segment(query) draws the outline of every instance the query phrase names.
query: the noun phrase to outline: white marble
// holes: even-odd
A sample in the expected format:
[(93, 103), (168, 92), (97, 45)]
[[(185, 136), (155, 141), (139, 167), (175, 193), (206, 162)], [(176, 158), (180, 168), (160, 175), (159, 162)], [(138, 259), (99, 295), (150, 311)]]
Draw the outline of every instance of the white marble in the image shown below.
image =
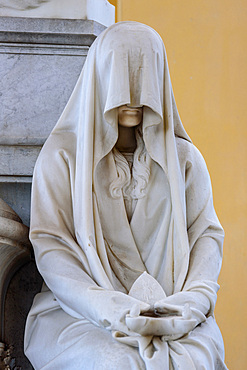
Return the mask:
[(217, 281), (221, 265), (224, 233), (213, 208), (211, 183), (205, 162), (187, 134), (180, 119), (173, 94), (164, 44), (158, 34), (148, 26), (134, 22), (122, 22), (110, 27), (101, 34), (91, 48), (76, 86), (66, 107), (42, 150), (35, 166), (32, 193), (32, 211), (30, 234), (38, 268), (45, 282), (42, 292), (36, 296), (27, 320), (25, 336), (25, 353), (36, 369), (142, 369), (225, 370), (223, 341), (213, 314), (219, 287)]
[(115, 7), (105, 0), (29, 0), (0, 0), (0, 16), (22, 17), (41, 18), (52, 18), (75, 19), (87, 19), (96, 21), (106, 26), (109, 26), (115, 22)]

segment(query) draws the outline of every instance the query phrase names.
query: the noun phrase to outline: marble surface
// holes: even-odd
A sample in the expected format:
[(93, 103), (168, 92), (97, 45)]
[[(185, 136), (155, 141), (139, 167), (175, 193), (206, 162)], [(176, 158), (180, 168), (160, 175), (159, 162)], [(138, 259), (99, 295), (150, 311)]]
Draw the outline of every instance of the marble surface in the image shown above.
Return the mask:
[(51, 46), (63, 45), (65, 48), (69, 45), (90, 46), (94, 40), (105, 28), (105, 26), (95, 21), (89, 20), (50, 19), (19, 18), (17, 17), (0, 17), (0, 42), (9, 43), (7, 42), (16, 43), (32, 43), (35, 48), (36, 44), (41, 44), (45, 46), (47, 44)]
[(1, 18), (0, 30), (0, 103), (2, 108), (0, 112), (0, 129), (2, 134), (0, 144), (10, 145), (15, 144), (27, 144), (42, 145), (50, 132), (62, 111), (70, 95), (78, 77), (88, 51), (88, 47), (104, 27), (91, 21), (38, 20)]
[[(50, 54), (43, 53), (39, 48), (37, 54), (34, 46), (32, 47), (34, 54), (26, 53), (26, 49), (32, 46), (26, 45), (17, 45), (15, 49), (12, 45), (11, 53), (0, 54), (0, 84), (1, 94), (0, 101), (2, 108), (0, 114), (0, 129), (3, 134), (0, 140), (0, 143), (12, 144), (14, 142), (21, 145), (26, 144), (33, 144), (42, 145), (59, 117), (73, 89), (85, 59), (87, 50), (84, 51), (84, 55), (74, 55), (58, 54), (54, 53), (49, 49)], [(17, 149), (21, 152), (21, 147)]]
[(0, 16), (20, 17), (43, 18), (81, 19), (87, 19), (96, 21), (106, 26), (109, 26), (115, 22), (115, 7), (105, 0), (69, 0), (71, 1), (63, 0), (0, 0)]

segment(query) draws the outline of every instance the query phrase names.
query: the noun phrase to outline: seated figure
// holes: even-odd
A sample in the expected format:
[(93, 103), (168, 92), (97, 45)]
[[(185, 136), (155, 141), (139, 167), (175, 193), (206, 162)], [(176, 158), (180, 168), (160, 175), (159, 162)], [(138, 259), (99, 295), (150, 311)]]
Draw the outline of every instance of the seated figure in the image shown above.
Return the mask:
[(42, 291), (35, 298), (27, 320), (25, 336), (25, 352), (35, 369), (133, 369), (174, 369), (191, 370), (195, 369), (218, 370), (225, 369), (223, 340), (213, 314), (218, 288), (217, 279), (221, 267), (223, 231), (213, 208), (211, 185), (205, 162), (183, 128), (174, 99), (164, 45), (159, 35), (148, 26), (134, 22), (120, 22), (106, 29), (92, 45), (78, 82), (62, 115), (43, 148), (35, 167), (32, 192), (31, 237), (38, 268), (45, 281)]

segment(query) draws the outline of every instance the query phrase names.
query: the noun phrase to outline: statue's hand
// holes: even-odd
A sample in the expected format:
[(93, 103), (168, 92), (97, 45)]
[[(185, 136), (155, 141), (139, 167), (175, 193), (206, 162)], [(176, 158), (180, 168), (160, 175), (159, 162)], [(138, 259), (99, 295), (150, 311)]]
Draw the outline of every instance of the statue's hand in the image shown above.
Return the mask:
[[(175, 304), (167, 303), (167, 299), (156, 302), (154, 305), (154, 310), (155, 314), (163, 318), (167, 318), (172, 317), (174, 318), (174, 336), (176, 333), (176, 340), (177, 339), (187, 334), (192, 330), (200, 323), (206, 320), (205, 316), (202, 312), (195, 308), (191, 307), (189, 303), (181, 304)], [(169, 335), (164, 334), (164, 340), (169, 340)], [(179, 332), (175, 333), (176, 329)], [(171, 338), (174, 340), (175, 338)]]
[(152, 312), (151, 310), (141, 313), (133, 308), (130, 313), (131, 314), (126, 315), (126, 324), (129, 329), (133, 332), (137, 333), (144, 336), (160, 336), (166, 341), (178, 339), (185, 335), (195, 328), (198, 322), (193, 316), (193, 313), (190, 308), (188, 304), (183, 305), (185, 306), (166, 304), (163, 300), (158, 302), (154, 305), (154, 309)]
[(129, 329), (133, 332), (137, 333), (144, 336), (161, 336), (166, 341), (170, 340), (174, 340), (179, 338), (183, 336), (192, 330), (196, 325), (197, 321), (191, 317), (187, 319), (182, 316), (176, 316), (152, 317), (140, 315), (141, 316), (133, 317), (127, 314), (126, 319), (126, 324)]
[(131, 316), (137, 317), (141, 315), (150, 310), (150, 305), (146, 303), (140, 301), (138, 302), (137, 300), (135, 301), (139, 303), (134, 303), (131, 307), (131, 308), (118, 313), (117, 318), (118, 319), (114, 321), (111, 326), (104, 325), (106, 329), (110, 329), (112, 331), (116, 331), (121, 332), (127, 335), (131, 335), (131, 336), (135, 334), (128, 326), (126, 322), (126, 317), (133, 317)]

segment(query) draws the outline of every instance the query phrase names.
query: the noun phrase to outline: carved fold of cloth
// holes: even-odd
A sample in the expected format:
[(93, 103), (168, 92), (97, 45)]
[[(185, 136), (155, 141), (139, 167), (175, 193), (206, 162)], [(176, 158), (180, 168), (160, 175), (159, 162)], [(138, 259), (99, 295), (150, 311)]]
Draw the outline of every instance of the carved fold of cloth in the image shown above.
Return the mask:
[[(213, 207), (210, 179), (204, 160), (187, 135), (179, 118), (173, 96), (163, 42), (153, 29), (134, 22), (123, 22), (112, 26), (101, 34), (91, 48), (77, 85), (65, 110), (41, 152), (35, 168), (32, 193), (31, 236), (38, 268), (45, 281), (43, 291), (36, 296), (27, 320), (25, 336), (25, 352), (35, 369), (146, 369), (225, 370), (223, 341), (213, 315), (218, 289), (217, 279), (221, 267), (223, 232)], [(116, 198), (108, 191), (118, 175), (113, 149), (118, 137), (117, 107), (129, 103), (143, 105), (142, 135), (147, 152), (150, 173), (144, 195), (127, 206), (123, 192)]]
[[(41, 270), (54, 294), (46, 289), (37, 296), (27, 322), (26, 337), (26, 353), (34, 365), (35, 369), (127, 369), (156, 369), (160, 368), (169, 369), (177, 368), (188, 369), (225, 369), (223, 358), (224, 349), (220, 332), (212, 315), (218, 287), (215, 281), (221, 254), (219, 243), (222, 235), (222, 231), (212, 207), (210, 186), (207, 171), (200, 155), (193, 145), (178, 138), (179, 153), (184, 153), (180, 160), (181, 171), (185, 176), (187, 164), (191, 167), (185, 179), (186, 199), (190, 199), (187, 209), (191, 247), (189, 272), (184, 289), (180, 292), (165, 298), (166, 294), (155, 297), (159, 288), (154, 286), (151, 290), (144, 278), (143, 289), (139, 286), (134, 296), (142, 294), (147, 298), (136, 299), (126, 294), (134, 281), (146, 271), (160, 282), (169, 280), (169, 264), (172, 265), (173, 256), (169, 254), (169, 243), (172, 243), (173, 224), (168, 222), (171, 212), (168, 183), (163, 172), (158, 165), (152, 163), (149, 187), (146, 196), (138, 201), (130, 225), (127, 218), (123, 197), (119, 200), (111, 200), (107, 191), (112, 177), (107, 168), (114, 159), (111, 153), (100, 163), (98, 179), (95, 185), (97, 197), (94, 202), (96, 220), (100, 218), (98, 234), (104, 230), (104, 239), (108, 240), (97, 251), (103, 261), (108, 259), (114, 283), (119, 285), (117, 291), (107, 290), (98, 286), (87, 273), (82, 265), (84, 255), (75, 242), (72, 212), (70, 204), (69, 175), (74, 170), (66, 165), (73, 162), (73, 154), (65, 147), (62, 152), (58, 137), (50, 145), (59, 145), (54, 160), (49, 159), (49, 172), (46, 165), (48, 159), (45, 154), (39, 161), (36, 171), (43, 174), (38, 179), (39, 184), (34, 183), (35, 198), (38, 202), (40, 218), (36, 214), (35, 229), (35, 244), (41, 246), (39, 254), (35, 256), (41, 263)], [(135, 307), (140, 310), (146, 308), (144, 302), (155, 304), (154, 299), (164, 303), (163, 309), (172, 304), (176, 312), (187, 303), (191, 309), (186, 318), (181, 315), (182, 332), (174, 331), (180, 338), (173, 340), (173, 329), (176, 324), (176, 317), (165, 317), (167, 335), (151, 336), (153, 322), (146, 323), (150, 326), (148, 335), (136, 335), (125, 324), (125, 317), (127, 313), (129, 322), (135, 320), (135, 312), (129, 312)], [(49, 226), (46, 221), (49, 217), (48, 199), (56, 208)], [(137, 325), (144, 327), (143, 321), (158, 319), (139, 316), (136, 312)], [(56, 174), (52, 176), (51, 168), (56, 168)], [(100, 173), (109, 174), (101, 179)], [(42, 231), (41, 226), (45, 221), (46, 227)], [(191, 331), (185, 336), (182, 330)], [(202, 187), (204, 191), (198, 202)], [(183, 157), (186, 149), (188, 158)], [(159, 245), (165, 245), (159, 252)], [(46, 189), (45, 200), (43, 190)], [(92, 253), (96, 253), (92, 245)], [(137, 319), (142, 319), (140, 325)]]

